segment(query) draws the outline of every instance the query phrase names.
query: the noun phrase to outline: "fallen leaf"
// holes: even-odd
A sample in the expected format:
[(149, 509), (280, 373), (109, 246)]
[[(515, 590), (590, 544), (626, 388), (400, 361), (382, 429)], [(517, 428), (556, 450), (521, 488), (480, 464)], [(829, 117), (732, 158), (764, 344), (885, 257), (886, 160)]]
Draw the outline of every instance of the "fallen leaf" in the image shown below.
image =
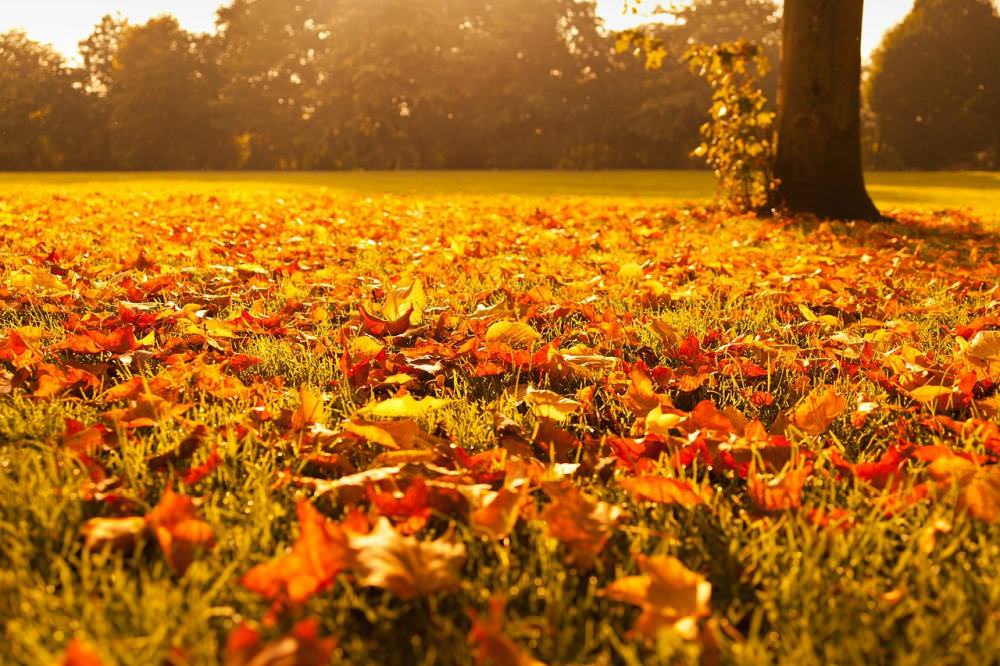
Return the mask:
[(449, 402), (448, 400), (431, 397), (416, 400), (410, 393), (400, 397), (390, 398), (382, 401), (369, 404), (359, 410), (358, 414), (369, 417), (394, 418), (418, 418), (433, 410), (438, 409)]
[(837, 418), (847, 410), (847, 401), (837, 393), (833, 386), (823, 385), (817, 387), (799, 403), (792, 413), (791, 418), (791, 423), (807, 434), (815, 436), (821, 435), (833, 422)]
[(655, 639), (659, 631), (665, 628), (672, 628), (685, 639), (693, 640), (699, 636), (699, 620), (712, 614), (709, 604), (711, 593), (711, 585), (704, 577), (688, 569), (676, 558), (660, 556), (648, 558), (640, 555), (638, 561), (643, 575), (627, 577), (614, 582), (603, 590), (607, 597), (614, 600), (639, 606), (643, 610), (632, 631), (650, 640)]
[(348, 542), (348, 535), (339, 525), (327, 519), (306, 500), (300, 500), (297, 506), (299, 534), (289, 554), (256, 566), (244, 575), (241, 582), (244, 587), (271, 600), (285, 598), (294, 603), (302, 603), (332, 583), (337, 574), (352, 565), (354, 554)]
[(549, 535), (557, 539), (567, 547), (570, 561), (577, 566), (584, 569), (592, 568), (596, 558), (611, 535), (613, 529), (624, 515), (621, 509), (602, 501), (596, 501), (582, 493), (570, 479), (557, 482), (543, 482), (542, 487), (551, 500), (541, 515)]
[(215, 543), (214, 533), (210, 525), (199, 518), (192, 498), (167, 489), (160, 501), (145, 517), (146, 522), (156, 537), (167, 560), (175, 572), (182, 575), (190, 565), (198, 551), (212, 548)]
[(350, 535), (350, 546), (355, 552), (355, 572), (361, 585), (383, 588), (405, 600), (429, 595), (436, 592), (457, 590), (461, 584), (461, 568), (466, 556), (465, 545), (449, 536), (432, 541), (423, 541), (399, 534), (386, 518), (380, 518), (370, 535)]
[(677, 479), (654, 476), (643, 476), (623, 479), (620, 484), (624, 489), (634, 495), (637, 499), (664, 504), (677, 504), (689, 508), (705, 503), (705, 498), (700, 491), (694, 488), (688, 483)]
[(490, 325), (484, 338), (488, 342), (507, 344), (512, 347), (521, 347), (530, 346), (542, 336), (527, 324), (515, 321), (498, 321)]

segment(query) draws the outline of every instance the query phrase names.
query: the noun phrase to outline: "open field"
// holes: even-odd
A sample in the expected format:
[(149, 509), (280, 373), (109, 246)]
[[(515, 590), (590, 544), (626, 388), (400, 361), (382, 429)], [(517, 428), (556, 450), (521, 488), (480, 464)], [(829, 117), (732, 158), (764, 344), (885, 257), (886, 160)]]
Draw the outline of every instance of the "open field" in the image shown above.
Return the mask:
[[(140, 174), (100, 173), (0, 174), (0, 188), (68, 187), (73, 190), (114, 186), (147, 187), (170, 186), (189, 187), (197, 190), (255, 186), (280, 189), (286, 187), (321, 187), (337, 192), (364, 194), (418, 195), (527, 196), (590, 197), (658, 200), (664, 202), (708, 201), (714, 194), (714, 179), (710, 173), (702, 171), (640, 171), (572, 172), (568, 171), (424, 172), (327, 172), (305, 173), (255, 172), (185, 172)], [(868, 174), (869, 188), (877, 204), (885, 209), (906, 208), (927, 210), (968, 209), (978, 215), (995, 219), (1000, 213), (1000, 172), (941, 172), (913, 173), (875, 172)]]
[(389, 664), (663, 664), (990, 663), (1000, 651), (1000, 397), (1000, 240), (996, 232), (1000, 177), (995, 174), (872, 174), (872, 191), (897, 220), (873, 224), (737, 217), (679, 203), (711, 196), (711, 180), (702, 173), (521, 173), (0, 175), (0, 664), (51, 664), (68, 649), (116, 664), (384, 663)]

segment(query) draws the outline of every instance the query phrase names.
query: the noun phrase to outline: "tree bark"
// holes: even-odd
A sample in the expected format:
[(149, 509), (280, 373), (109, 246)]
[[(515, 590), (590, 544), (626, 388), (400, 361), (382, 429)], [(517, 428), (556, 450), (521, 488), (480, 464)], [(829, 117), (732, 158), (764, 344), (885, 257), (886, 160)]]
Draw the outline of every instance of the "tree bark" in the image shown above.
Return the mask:
[(778, 122), (775, 175), (778, 180), (778, 203), (794, 213), (810, 213), (826, 218), (875, 220), (881, 217), (866, 190), (862, 170), (860, 110), (861, 42), (863, 0), (784, 0), (783, 37), (778, 104)]

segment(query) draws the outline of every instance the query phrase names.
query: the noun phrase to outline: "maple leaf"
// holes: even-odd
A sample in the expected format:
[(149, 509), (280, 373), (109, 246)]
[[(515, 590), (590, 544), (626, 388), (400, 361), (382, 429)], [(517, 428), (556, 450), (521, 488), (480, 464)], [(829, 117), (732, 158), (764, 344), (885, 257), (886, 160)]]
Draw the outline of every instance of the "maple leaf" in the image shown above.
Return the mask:
[(563, 543), (569, 549), (569, 558), (572, 563), (584, 569), (592, 568), (596, 558), (611, 535), (613, 529), (624, 515), (620, 508), (601, 501), (594, 500), (582, 493), (569, 479), (557, 482), (543, 482), (542, 488), (552, 501), (540, 515), (545, 522), (548, 534)]
[(810, 435), (817, 436), (825, 432), (833, 421), (847, 410), (847, 401), (837, 393), (833, 387), (828, 385), (822, 385), (815, 388), (809, 395), (805, 397), (793, 411), (791, 417), (791, 423), (804, 432)]
[(635, 495), (637, 499), (664, 504), (677, 504), (689, 508), (705, 503), (705, 498), (701, 491), (692, 487), (689, 483), (677, 479), (654, 476), (642, 476), (624, 479), (619, 483), (625, 490)]
[(416, 279), (407, 286), (393, 289), (388, 292), (382, 307), (384, 315), (388, 321), (397, 321), (406, 316), (409, 325), (416, 326), (422, 322), (424, 312), (427, 306), (427, 298), (423, 283), (420, 279)]
[(298, 621), (289, 635), (273, 643), (263, 644), (258, 630), (245, 623), (239, 625), (231, 631), (227, 639), (224, 662), (224, 666), (327, 666), (338, 643), (334, 638), (319, 638), (319, 623), (313, 617)]
[(604, 594), (610, 599), (635, 605), (643, 609), (633, 628), (634, 632), (650, 640), (655, 639), (659, 631), (666, 628), (674, 628), (684, 639), (693, 640), (699, 636), (699, 620), (710, 615), (711, 585), (704, 577), (688, 569), (678, 559), (663, 556), (647, 557), (639, 555), (638, 561), (642, 575), (625, 577), (614, 582), (604, 589)]
[(353, 561), (353, 553), (346, 533), (340, 526), (326, 518), (307, 501), (303, 499), (296, 505), (300, 532), (289, 554), (271, 561), (258, 565), (245, 574), (241, 580), (243, 586), (269, 599), (286, 598), (294, 603), (301, 603), (331, 584), (337, 574), (350, 566)]
[(214, 532), (209, 524), (198, 518), (195, 504), (192, 498), (175, 492), (168, 488), (157, 505), (145, 517), (146, 522), (157, 539), (170, 566), (179, 574), (183, 574), (191, 564), (197, 551), (212, 548), (215, 543)]
[(423, 541), (402, 535), (394, 529), (388, 519), (381, 517), (371, 533), (363, 535), (350, 534), (350, 546), (355, 552), (355, 563), (354, 570), (361, 584), (385, 589), (405, 600), (425, 596), (436, 592), (455, 590), (461, 586), (460, 569), (466, 558), (465, 545), (448, 536), (432, 541)]

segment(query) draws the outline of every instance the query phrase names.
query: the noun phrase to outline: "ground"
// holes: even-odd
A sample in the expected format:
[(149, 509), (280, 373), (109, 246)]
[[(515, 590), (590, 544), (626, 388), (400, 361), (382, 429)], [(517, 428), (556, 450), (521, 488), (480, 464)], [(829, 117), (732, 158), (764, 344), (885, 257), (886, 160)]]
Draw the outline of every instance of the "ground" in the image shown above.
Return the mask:
[(712, 180), (700, 173), (520, 174), (275, 174), (20, 175), (0, 179), (0, 663), (44, 664), (93, 656), (108, 664), (270, 663), (284, 655), (301, 664), (346, 663), (648, 664), (653, 663), (989, 663), (1000, 650), (1000, 484), (998, 256), (1000, 177), (994, 174), (873, 174), (872, 194), (896, 220), (877, 224), (731, 216), (708, 206)]

